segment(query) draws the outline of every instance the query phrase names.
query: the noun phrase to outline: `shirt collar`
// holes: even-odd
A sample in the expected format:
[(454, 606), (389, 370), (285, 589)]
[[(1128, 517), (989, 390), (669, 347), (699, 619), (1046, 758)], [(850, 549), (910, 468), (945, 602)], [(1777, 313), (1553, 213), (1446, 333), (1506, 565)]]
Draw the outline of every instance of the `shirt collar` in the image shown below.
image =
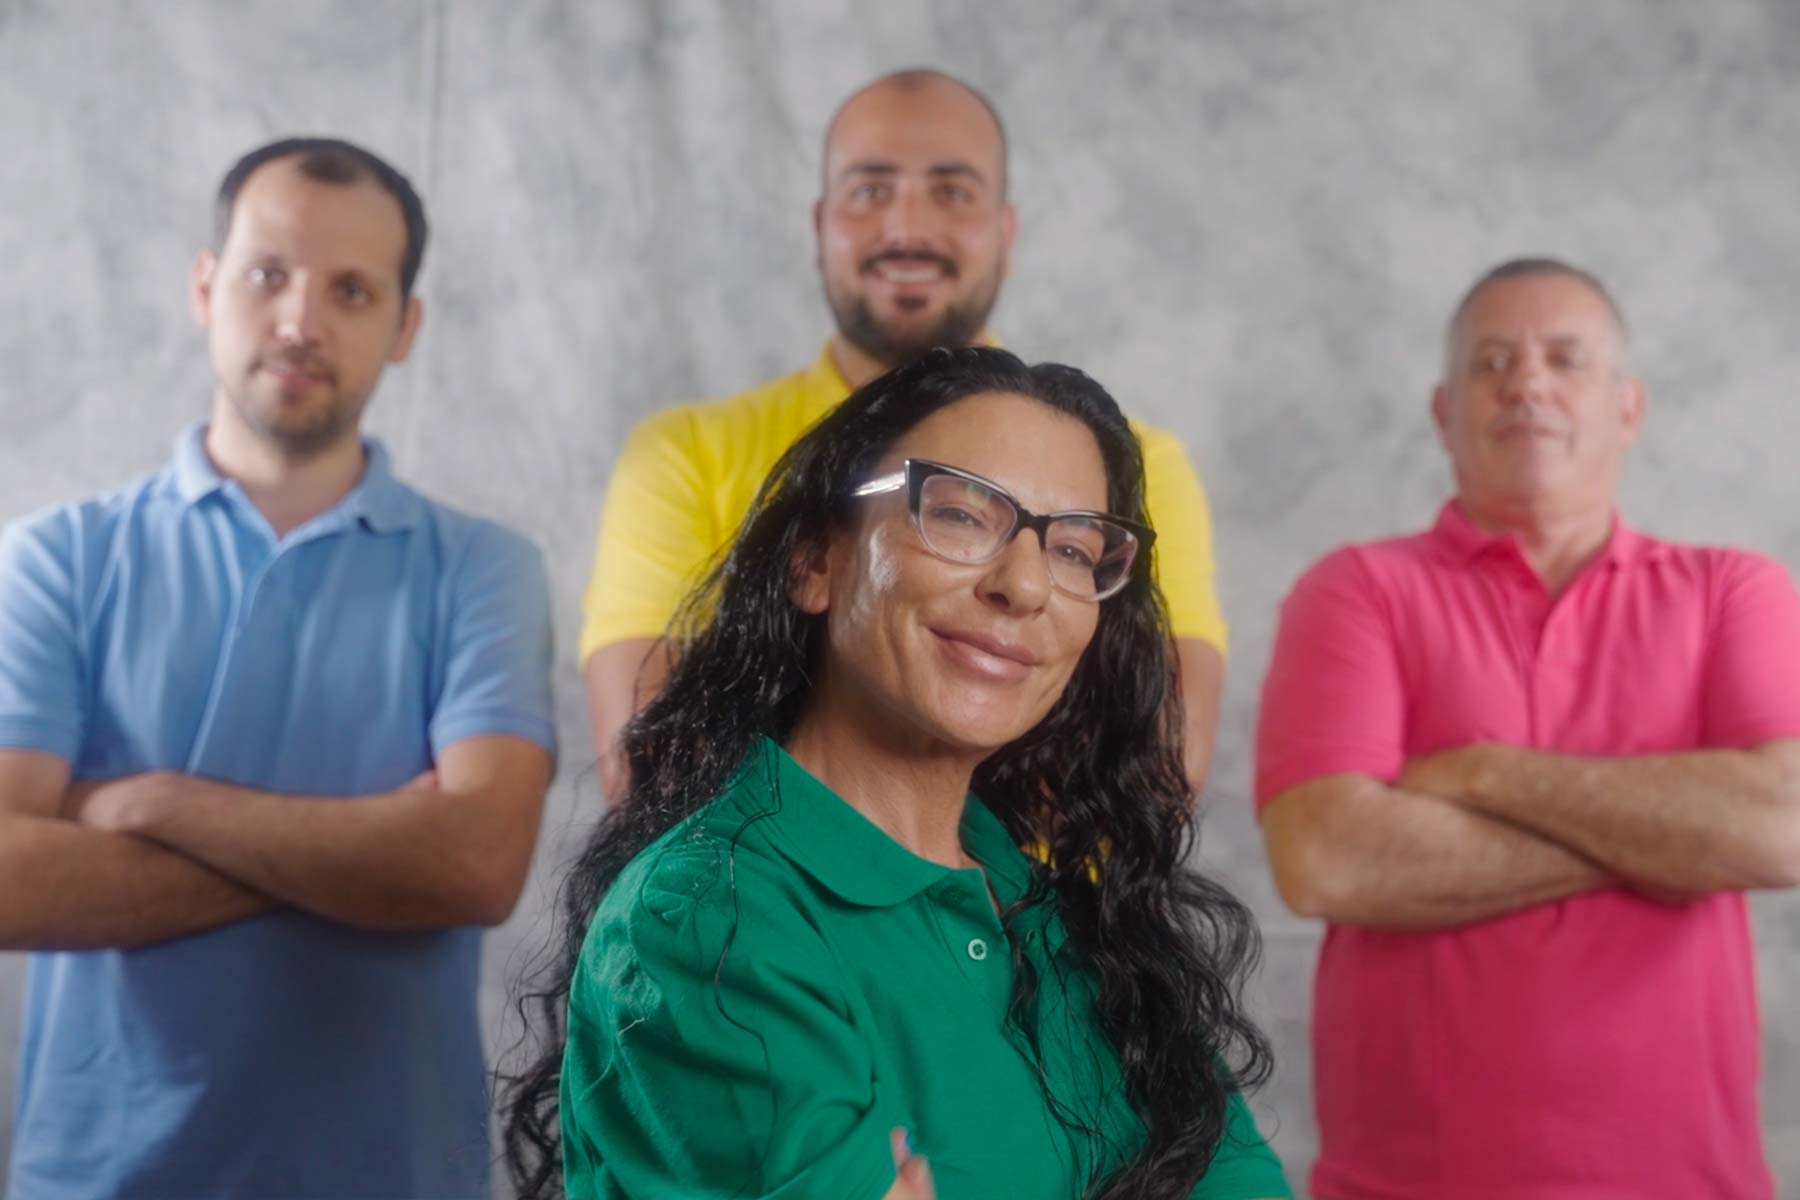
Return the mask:
[[(1475, 524), (1456, 499), (1452, 499), (1443, 506), (1432, 531), (1437, 543), (1458, 562), (1467, 563), (1484, 554), (1503, 547), (1523, 559), (1514, 534), (1488, 532)], [(1607, 543), (1593, 561), (1620, 567), (1659, 560), (1665, 551), (1663, 545), (1628, 526), (1615, 508)]]
[[(814, 363), (802, 372), (801, 381), (806, 409), (811, 419), (816, 420), (848, 397), (852, 389), (840, 370), (831, 352), (835, 339), (828, 339)], [(1001, 342), (990, 334), (984, 334), (977, 345), (1001, 348)]]
[(220, 489), (226, 483), (213, 466), (204, 448), (204, 439), (207, 426), (203, 423), (196, 423), (183, 430), (177, 439), (174, 452), (173, 465), (174, 480), (177, 492), (184, 503), (191, 505)]
[(376, 439), (364, 437), (365, 471), (358, 483), (338, 506), (348, 520), (358, 518), (376, 534), (411, 530), (420, 520), (422, 504), (418, 496), (399, 482), (392, 473), (390, 458), (385, 446)]
[[(754, 749), (731, 787), (748, 813), (774, 812), (760, 825), (775, 848), (842, 900), (864, 907), (889, 907), (900, 904), (953, 873), (952, 869), (911, 854), (804, 768), (775, 743), (766, 738)], [(1028, 865), (998, 819), (971, 794), (961, 824), (965, 849), (987, 869), (991, 885), (1004, 904), (1022, 896), (1029, 881)]]
[[(383, 533), (410, 530), (420, 519), (420, 499), (393, 476), (388, 452), (376, 438), (362, 438), (365, 459), (364, 473), (355, 486), (334, 508), (314, 521), (343, 524), (359, 519), (374, 532)], [(204, 447), (207, 425), (203, 421), (186, 428), (177, 438), (172, 466), (176, 491), (185, 504), (192, 505), (221, 490), (230, 482), (215, 469)]]

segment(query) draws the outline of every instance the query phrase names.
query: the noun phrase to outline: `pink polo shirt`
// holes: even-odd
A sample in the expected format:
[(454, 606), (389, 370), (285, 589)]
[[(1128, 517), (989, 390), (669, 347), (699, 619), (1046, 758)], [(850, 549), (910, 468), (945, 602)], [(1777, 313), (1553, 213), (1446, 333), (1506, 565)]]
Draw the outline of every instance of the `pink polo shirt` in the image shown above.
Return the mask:
[[(1607, 889), (1450, 930), (1402, 933), (1331, 924), (1317, 966), (1314, 1021), (1315, 1087), (1321, 1146), (1311, 1188), (1328, 1200), (1693, 1200), (1773, 1196), (1758, 1129), (1758, 1012), (1746, 905), (1738, 892), (1671, 907)], [(1408, 758), (1480, 740), (1573, 754), (1614, 756), (1747, 746), (1800, 734), (1800, 598), (1779, 564), (1749, 552), (1663, 543), (1616, 524), (1604, 552), (1553, 599), (1510, 539), (1483, 533), (1451, 502), (1428, 533), (1334, 551), (1306, 573), (1284, 603), (1257, 735), (1257, 803), (1316, 776), (1355, 771), (1391, 783)]]

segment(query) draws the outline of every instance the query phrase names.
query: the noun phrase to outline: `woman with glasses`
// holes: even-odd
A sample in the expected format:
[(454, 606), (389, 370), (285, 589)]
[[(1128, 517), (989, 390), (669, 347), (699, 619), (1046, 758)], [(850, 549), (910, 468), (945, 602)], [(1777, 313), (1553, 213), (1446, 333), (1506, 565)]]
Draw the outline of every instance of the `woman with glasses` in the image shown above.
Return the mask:
[(911, 1199), (926, 1197), (1258, 1198), (1290, 1194), (1239, 1093), (1267, 1077), (1269, 1049), (1239, 999), (1259, 942), (1247, 910), (1184, 864), (1194, 835), (1182, 773), (1172, 651), (1161, 600), (1150, 578), (1139, 445), (1110, 396), (1080, 371), (980, 348), (938, 351), (857, 391), (790, 449), (770, 475), (728, 555), (689, 601), (675, 633), (684, 649), (666, 687), (626, 730), (632, 785), (574, 866), (564, 894), (565, 940), (534, 997), (545, 1035), (541, 1057), (509, 1087), (508, 1163), (524, 1196)]

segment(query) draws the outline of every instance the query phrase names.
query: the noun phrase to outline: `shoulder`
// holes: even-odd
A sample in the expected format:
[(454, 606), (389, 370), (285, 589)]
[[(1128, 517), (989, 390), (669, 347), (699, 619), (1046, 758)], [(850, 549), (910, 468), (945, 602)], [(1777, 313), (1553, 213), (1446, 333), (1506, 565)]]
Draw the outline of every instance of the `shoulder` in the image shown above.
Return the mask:
[(1797, 597), (1788, 567), (1768, 554), (1736, 546), (1681, 542), (1632, 531), (1625, 575), (1633, 588), (1656, 596), (1658, 603), (1668, 608), (1707, 612), (1717, 617), (1743, 602), (1785, 603)]
[(1147, 462), (1154, 457), (1160, 460), (1174, 456), (1186, 461), (1187, 456), (1185, 446), (1177, 436), (1172, 433), (1134, 418), (1128, 418), (1128, 426), (1137, 437)]
[(643, 418), (632, 429), (620, 454), (621, 465), (635, 459), (697, 452), (715, 440), (749, 428), (770, 424), (789, 424), (803, 419), (806, 370), (787, 374), (732, 395), (667, 408)]
[(1685, 573), (1703, 573), (1725, 580), (1763, 576), (1788, 577), (1789, 571), (1780, 561), (1765, 553), (1738, 546), (1681, 542), (1637, 533), (1639, 556), (1654, 566), (1662, 567), (1671, 566)]
[(166, 469), (87, 498), (54, 504), (23, 515), (0, 528), (0, 584), (17, 571), (54, 569), (71, 573), (83, 564), (94, 565), (122, 545), (120, 535), (146, 519), (153, 521), (164, 512), (175, 513), (183, 504)]
[(1437, 559), (1426, 534), (1345, 545), (1322, 555), (1297, 578), (1279, 607), (1282, 637), (1316, 643), (1321, 652), (1329, 648), (1331, 640), (1354, 631), (1365, 637), (1407, 638), (1409, 626), (1404, 614), (1438, 603), (1430, 574)]
[(728, 913), (782, 925), (811, 924), (818, 897), (811, 879), (792, 860), (775, 848), (768, 831), (775, 812), (741, 790), (732, 790), (713, 802), (661, 843), (661, 852), (645, 871), (640, 896), (647, 913), (664, 922), (714, 918)]
[(1199, 477), (1182, 441), (1172, 433), (1131, 419), (1128, 424), (1138, 440), (1143, 460), (1147, 486), (1165, 494), (1172, 485), (1186, 484), (1199, 488)]
[(812, 956), (808, 944), (818, 942), (815, 892), (806, 876), (772, 846), (756, 827), (763, 815), (744, 806), (729, 794), (700, 810), (638, 855), (623, 870), (597, 907), (595, 922), (634, 957), (650, 956), (690, 970), (710, 972), (729, 941), (751, 961)]
[(1426, 532), (1376, 539), (1339, 546), (1318, 558), (1296, 581), (1295, 591), (1305, 588), (1354, 588), (1370, 591), (1383, 590), (1428, 570), (1438, 557), (1432, 546), (1432, 535)]
[(425, 495), (410, 486), (396, 480), (392, 485), (397, 494), (413, 507), (416, 524), (438, 549), (446, 568), (455, 573), (477, 577), (516, 571), (542, 573), (542, 555), (535, 543), (521, 533), (493, 519), (473, 514)]

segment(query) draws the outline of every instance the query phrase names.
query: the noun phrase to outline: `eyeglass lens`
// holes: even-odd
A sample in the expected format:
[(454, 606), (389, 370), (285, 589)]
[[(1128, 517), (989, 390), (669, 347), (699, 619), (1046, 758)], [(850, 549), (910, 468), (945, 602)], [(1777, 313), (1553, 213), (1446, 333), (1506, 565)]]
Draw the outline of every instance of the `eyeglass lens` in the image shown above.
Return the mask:
[[(921, 488), (918, 521), (921, 534), (928, 547), (945, 558), (966, 562), (984, 562), (998, 556), (1014, 529), (1018, 511), (1007, 497), (974, 481), (946, 474), (927, 477)], [(1045, 532), (1043, 547), (1051, 579), (1062, 589), (1078, 596), (1094, 597), (1108, 594), (1122, 582), (1135, 554), (1136, 538), (1128, 529), (1096, 518), (1069, 516), (1052, 521)]]

